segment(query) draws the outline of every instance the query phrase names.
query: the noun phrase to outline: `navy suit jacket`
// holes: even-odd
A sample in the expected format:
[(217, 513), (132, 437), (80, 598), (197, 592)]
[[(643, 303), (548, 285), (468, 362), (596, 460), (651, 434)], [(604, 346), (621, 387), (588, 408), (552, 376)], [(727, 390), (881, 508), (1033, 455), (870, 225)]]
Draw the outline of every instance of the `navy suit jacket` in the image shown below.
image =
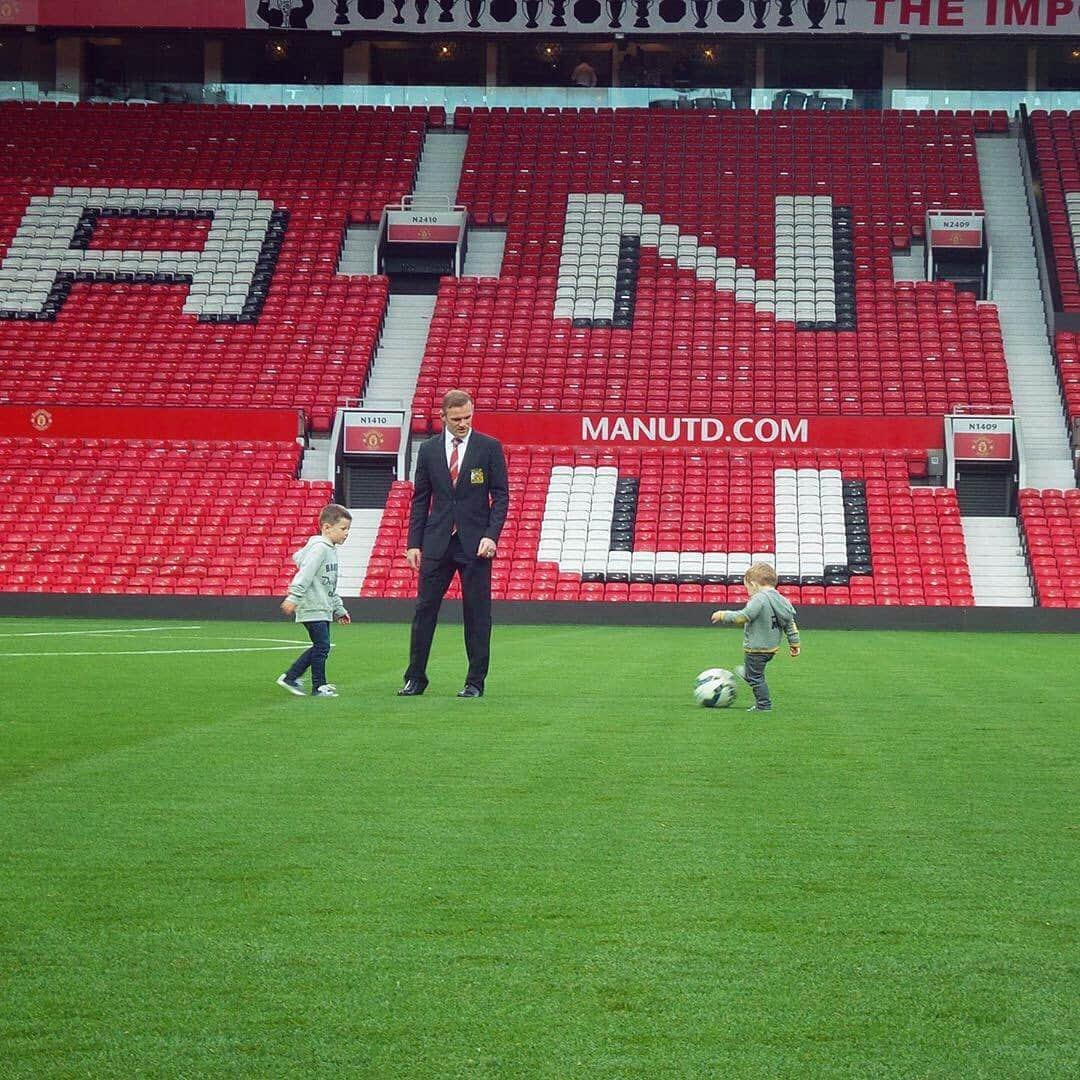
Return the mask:
[(501, 444), (495, 438), (473, 431), (469, 437), (464, 456), (460, 464), (457, 485), (451, 484), (443, 433), (422, 442), (418, 453), (414, 492), (411, 507), (407, 547), (421, 549), (423, 557), (440, 558), (445, 554), (455, 524), (464, 553), (475, 558), (481, 538), (486, 537), (497, 543), (507, 515), (509, 500), (507, 469)]

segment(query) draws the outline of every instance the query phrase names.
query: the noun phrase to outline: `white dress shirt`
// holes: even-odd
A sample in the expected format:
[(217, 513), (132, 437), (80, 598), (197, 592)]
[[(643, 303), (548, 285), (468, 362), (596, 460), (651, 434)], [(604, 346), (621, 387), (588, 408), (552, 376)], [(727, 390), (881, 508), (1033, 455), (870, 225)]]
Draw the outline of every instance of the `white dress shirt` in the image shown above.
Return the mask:
[[(444, 443), (447, 464), (448, 470), (453, 450), (453, 440), (455, 437), (446, 429)], [(458, 449), (458, 466), (460, 470), (465, 454), (469, 437), (471, 436), (471, 429), (463, 438), (462, 436)]]

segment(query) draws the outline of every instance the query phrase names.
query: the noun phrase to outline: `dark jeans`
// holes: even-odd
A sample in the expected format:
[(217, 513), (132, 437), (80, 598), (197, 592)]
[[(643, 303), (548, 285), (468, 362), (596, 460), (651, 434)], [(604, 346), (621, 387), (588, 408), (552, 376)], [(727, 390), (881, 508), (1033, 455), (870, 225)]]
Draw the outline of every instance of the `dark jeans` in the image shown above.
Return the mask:
[(292, 665), (286, 673), (286, 678), (291, 681), (299, 680), (307, 670), (311, 668), (312, 694), (327, 682), (325, 668), (330, 649), (330, 623), (326, 621), (303, 622), (312, 642), (312, 647), (305, 651)]
[(765, 669), (767, 665), (773, 658), (775, 654), (757, 653), (746, 653), (744, 657), (744, 670), (747, 683), (753, 691), (756, 704), (760, 709), (772, 709), (772, 703), (768, 686), (765, 680)]
[(492, 619), (491, 612), (491, 583), (492, 561), (464, 553), (458, 535), (453, 535), (442, 559), (422, 558), (418, 583), (418, 599), (412, 624), (409, 665), (405, 673), (405, 680), (416, 680), (427, 686), (426, 670), (442, 600), (456, 572), (461, 576), (465, 643), (468, 662), (467, 684), (483, 691), (489, 667)]

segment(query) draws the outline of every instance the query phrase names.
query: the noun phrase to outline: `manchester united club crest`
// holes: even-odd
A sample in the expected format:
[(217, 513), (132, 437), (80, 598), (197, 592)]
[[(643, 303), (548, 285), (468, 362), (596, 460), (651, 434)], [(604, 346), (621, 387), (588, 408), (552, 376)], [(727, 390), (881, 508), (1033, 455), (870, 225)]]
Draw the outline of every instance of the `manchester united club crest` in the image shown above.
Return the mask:
[(974, 440), (973, 447), (974, 453), (978, 456), (989, 456), (993, 451), (993, 445), (990, 440), (984, 437), (979, 437)]
[(422, 228), (417, 231), (417, 239), (421, 241), (429, 241), (432, 236), (431, 229)]
[(362, 440), (365, 447), (371, 451), (377, 450), (383, 446), (385, 442), (385, 437), (382, 432), (375, 430), (370, 430), (364, 433)]
[(35, 409), (30, 416), (30, 423), (36, 432), (43, 432), (49, 429), (53, 422), (53, 416), (47, 409)]

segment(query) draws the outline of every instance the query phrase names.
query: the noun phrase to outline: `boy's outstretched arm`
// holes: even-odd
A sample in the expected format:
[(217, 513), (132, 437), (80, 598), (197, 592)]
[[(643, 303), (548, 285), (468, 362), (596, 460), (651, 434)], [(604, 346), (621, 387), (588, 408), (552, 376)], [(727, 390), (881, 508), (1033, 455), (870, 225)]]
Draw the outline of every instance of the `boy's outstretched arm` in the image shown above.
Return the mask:
[(749, 617), (746, 613), (746, 608), (738, 611), (731, 611), (720, 609), (714, 612), (711, 617), (711, 623), (718, 625), (729, 625), (740, 626), (744, 625), (749, 621)]
[(755, 596), (750, 598), (744, 608), (734, 611), (720, 609), (714, 612), (711, 617), (711, 623), (719, 625), (743, 626), (753, 618), (761, 603), (760, 596)]
[(789, 646), (789, 651), (792, 658), (796, 657), (800, 654), (801, 648), (801, 642), (798, 627), (794, 619), (790, 619), (783, 627)]

